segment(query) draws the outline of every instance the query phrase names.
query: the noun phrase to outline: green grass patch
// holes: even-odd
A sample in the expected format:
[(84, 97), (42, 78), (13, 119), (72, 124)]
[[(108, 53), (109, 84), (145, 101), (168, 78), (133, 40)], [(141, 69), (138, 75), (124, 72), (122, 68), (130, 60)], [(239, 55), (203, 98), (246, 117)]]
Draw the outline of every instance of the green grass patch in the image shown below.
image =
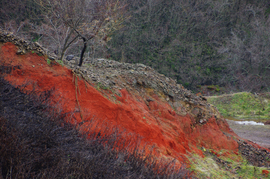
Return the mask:
[(56, 60), (56, 62), (62, 66), (64, 66), (64, 64), (62, 60)]
[(109, 87), (103, 85), (102, 83), (98, 82), (96, 86), (97, 90), (103, 89), (104, 90), (109, 90)]
[(216, 106), (220, 113), (224, 116), (229, 116), (244, 119), (262, 119), (266, 120), (270, 118), (270, 96), (269, 94), (259, 95), (255, 95), (251, 93), (245, 92), (240, 92), (242, 93), (229, 94), (218, 96), (213, 96), (207, 97), (208, 102)]
[(234, 176), (231, 172), (227, 171), (221, 167), (215, 162), (211, 156), (207, 156), (203, 158), (202, 158), (197, 155), (193, 155), (191, 159), (191, 166), (190, 170), (196, 173), (196, 176), (199, 178), (210, 178), (223, 179), (227, 179), (238, 176), (235, 174)]
[(197, 155), (193, 155), (189, 158), (191, 162), (190, 170), (196, 173), (196, 176), (199, 178), (223, 179), (240, 178), (250, 178), (250, 179), (254, 178), (269, 179), (270, 177), (266, 177), (266, 176), (262, 174), (262, 170), (267, 170), (267, 168), (263, 167), (256, 167), (252, 165), (250, 165), (246, 159), (241, 156), (238, 156), (238, 154), (235, 158), (233, 155), (229, 157), (220, 156), (218, 158), (227, 163), (226, 165), (216, 162), (215, 158), (217, 158), (214, 154), (210, 154), (211, 150), (207, 149), (206, 156), (202, 158), (196, 154)]

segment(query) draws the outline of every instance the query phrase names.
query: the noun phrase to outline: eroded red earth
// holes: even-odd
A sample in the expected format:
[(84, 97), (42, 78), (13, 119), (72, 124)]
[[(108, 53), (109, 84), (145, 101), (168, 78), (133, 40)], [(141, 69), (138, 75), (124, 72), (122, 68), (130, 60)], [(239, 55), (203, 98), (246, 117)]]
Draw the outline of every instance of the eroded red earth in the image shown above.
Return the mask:
[[(55, 89), (52, 98), (52, 102), (60, 105), (64, 112), (70, 112), (75, 116), (73, 123), (77, 122), (80, 123), (83, 119), (83, 124), (80, 130), (87, 132), (93, 130), (101, 129), (105, 123), (109, 126), (116, 126), (121, 130), (125, 130), (126, 133), (133, 133), (142, 136), (141, 145), (154, 146), (154, 151), (157, 156), (175, 158), (179, 161), (186, 161), (185, 155), (189, 153), (195, 153), (203, 156), (202, 151), (198, 148), (203, 147), (213, 149), (217, 151), (225, 149), (229, 153), (238, 153), (238, 143), (226, 134), (235, 135), (230, 129), (227, 123), (222, 120), (216, 120), (213, 116), (205, 125), (193, 125), (192, 119), (189, 115), (183, 116), (176, 114), (169, 104), (161, 100), (154, 94), (151, 95), (157, 100), (149, 102), (148, 107), (143, 100), (139, 97), (132, 94), (125, 89), (121, 90), (121, 96), (116, 96), (118, 102), (114, 102), (104, 96), (90, 84), (76, 77), (71, 70), (58, 64), (48, 64), (45, 57), (30, 52), (24, 55), (16, 55), (17, 47), (11, 43), (6, 43), (1, 46), (0, 59), (6, 66), (21, 66), (18, 68), (14, 68), (11, 73), (6, 75), (5, 79), (15, 86), (28, 85), (24, 90), (28, 91), (34, 88), (36, 92), (40, 92)], [(96, 126), (89, 122), (93, 118), (103, 122), (96, 122)], [(130, 141), (136, 142), (132, 135), (124, 136)]]

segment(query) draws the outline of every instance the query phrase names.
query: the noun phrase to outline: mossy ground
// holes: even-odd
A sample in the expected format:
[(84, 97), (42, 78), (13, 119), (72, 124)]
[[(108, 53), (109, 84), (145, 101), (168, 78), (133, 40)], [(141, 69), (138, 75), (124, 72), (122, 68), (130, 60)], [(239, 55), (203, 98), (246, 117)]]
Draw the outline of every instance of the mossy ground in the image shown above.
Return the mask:
[(267, 176), (263, 174), (263, 170), (267, 170), (267, 168), (263, 167), (256, 167), (252, 165), (249, 164), (245, 158), (239, 155), (231, 154), (233, 155), (228, 156), (224, 156), (222, 155), (222, 151), (218, 153), (212, 150), (208, 150), (204, 149), (205, 158), (202, 158), (197, 155), (193, 155), (190, 159), (191, 163), (190, 170), (196, 173), (197, 178), (225, 179), (240, 178), (256, 179), (254, 178), (266, 179), (270, 179), (270, 175)]
[(207, 97), (208, 102), (216, 106), (220, 113), (224, 116), (229, 116), (242, 119), (250, 119), (254, 120), (255, 119), (260, 121), (264, 121), (270, 120), (270, 93), (266, 93), (258, 95), (259, 94), (254, 94), (246, 92), (242, 92), (240, 93), (230, 94), (218, 96), (213, 96)]

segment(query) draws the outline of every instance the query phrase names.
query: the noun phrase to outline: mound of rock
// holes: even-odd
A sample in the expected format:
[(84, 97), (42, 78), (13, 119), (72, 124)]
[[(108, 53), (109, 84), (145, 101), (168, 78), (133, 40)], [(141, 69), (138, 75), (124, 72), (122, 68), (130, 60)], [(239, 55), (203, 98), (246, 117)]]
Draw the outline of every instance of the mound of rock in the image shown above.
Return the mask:
[[(162, 93), (162, 97), (175, 109), (180, 108), (183, 110), (177, 112), (182, 115), (190, 114), (197, 119), (197, 122), (202, 124), (206, 122), (208, 118), (214, 116), (218, 118), (222, 118), (215, 107), (206, 102), (206, 98), (201, 96), (197, 96), (190, 91), (186, 89), (181, 85), (176, 83), (176, 81), (170, 78), (158, 73), (150, 67), (146, 66), (142, 64), (137, 64), (121, 63), (116, 61), (104, 59), (93, 59), (85, 58), (82, 67), (76, 66), (79, 59), (75, 58), (69, 61), (68, 60), (64, 61), (66, 65), (84, 78), (91, 83), (100, 84), (105, 87), (111, 89), (121, 89), (125, 88), (131, 91), (139, 91), (147, 89), (153, 89), (157, 95), (158, 94)], [(153, 100), (152, 98), (147, 100)]]

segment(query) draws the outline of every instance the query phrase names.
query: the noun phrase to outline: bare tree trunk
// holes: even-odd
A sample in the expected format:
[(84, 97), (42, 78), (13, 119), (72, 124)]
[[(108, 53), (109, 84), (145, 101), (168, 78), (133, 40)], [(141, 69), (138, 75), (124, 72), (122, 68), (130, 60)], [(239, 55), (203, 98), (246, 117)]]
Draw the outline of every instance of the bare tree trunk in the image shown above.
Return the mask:
[(83, 37), (82, 40), (83, 38), (84, 45), (83, 50), (82, 48), (80, 59), (79, 66), (82, 66), (83, 61), (83, 57), (87, 47), (87, 42), (86, 38)]

